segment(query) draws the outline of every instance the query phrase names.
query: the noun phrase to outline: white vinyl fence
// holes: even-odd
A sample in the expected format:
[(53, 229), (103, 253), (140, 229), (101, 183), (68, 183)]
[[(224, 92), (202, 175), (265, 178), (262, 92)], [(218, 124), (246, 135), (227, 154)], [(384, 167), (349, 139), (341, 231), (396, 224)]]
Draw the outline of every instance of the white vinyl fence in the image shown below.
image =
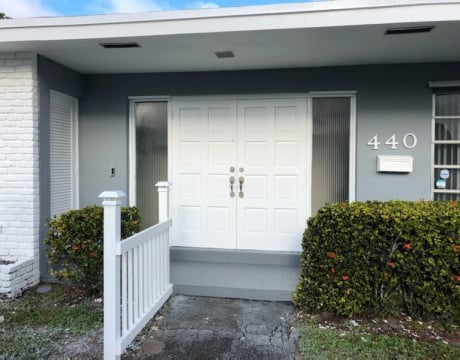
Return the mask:
[[(170, 285), (169, 234), (172, 223), (171, 219), (160, 219), (160, 223), (121, 241), (121, 203), (125, 194), (120, 191), (106, 191), (99, 196), (103, 198), (104, 214), (104, 360), (119, 359), (122, 352), (168, 299), (172, 293), (172, 283)], [(163, 211), (163, 217), (168, 213)]]

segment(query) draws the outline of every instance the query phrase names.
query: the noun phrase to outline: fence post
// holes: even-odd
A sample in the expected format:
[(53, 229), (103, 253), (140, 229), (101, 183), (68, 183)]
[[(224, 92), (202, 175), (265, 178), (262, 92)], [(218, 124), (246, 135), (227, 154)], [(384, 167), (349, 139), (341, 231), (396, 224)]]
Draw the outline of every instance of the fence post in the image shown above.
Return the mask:
[(121, 191), (104, 191), (98, 197), (103, 199), (102, 204), (104, 208), (104, 257), (103, 261), (104, 287), (103, 301), (104, 305), (104, 360), (120, 359), (120, 347), (118, 343), (120, 336), (120, 295), (121, 291), (120, 286), (120, 257), (117, 253), (117, 248), (121, 240), (121, 210), (122, 200), (126, 195)]
[(169, 189), (170, 185), (168, 181), (159, 181), (161, 182), (157, 182), (155, 186), (157, 187), (158, 195), (159, 217), (159, 223), (166, 221), (169, 217), (169, 196), (168, 198)]

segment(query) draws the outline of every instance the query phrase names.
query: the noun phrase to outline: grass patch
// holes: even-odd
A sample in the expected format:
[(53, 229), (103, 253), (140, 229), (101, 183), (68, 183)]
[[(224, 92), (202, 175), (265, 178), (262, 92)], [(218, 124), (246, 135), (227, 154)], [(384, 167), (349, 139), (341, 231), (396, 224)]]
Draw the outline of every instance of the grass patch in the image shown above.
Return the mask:
[(460, 349), (446, 344), (442, 342), (431, 343), (423, 342), (416, 342), (412, 340), (393, 336), (378, 334), (362, 334), (333, 329), (323, 329), (310, 325), (303, 325), (299, 345), (299, 350), (303, 359), (377, 359), (381, 360), (388, 359), (460, 359)]
[(46, 357), (57, 352), (59, 348), (77, 336), (85, 335), (101, 328), (103, 319), (102, 303), (95, 302), (95, 298), (85, 298), (78, 292), (65, 286), (53, 284), (51, 291), (43, 294), (38, 293), (34, 290), (28, 290), (20, 299), (0, 301), (0, 359), (21, 358), (21, 359)]

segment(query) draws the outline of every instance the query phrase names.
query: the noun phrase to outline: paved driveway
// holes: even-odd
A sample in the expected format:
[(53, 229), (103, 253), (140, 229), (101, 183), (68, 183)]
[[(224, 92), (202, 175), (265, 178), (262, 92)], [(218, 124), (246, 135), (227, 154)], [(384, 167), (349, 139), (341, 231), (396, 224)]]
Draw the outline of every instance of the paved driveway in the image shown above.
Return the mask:
[(129, 358), (170, 359), (293, 359), (296, 355), (296, 342), (298, 335), (297, 329), (293, 327), (294, 309), (293, 305), (288, 303), (185, 296), (176, 295), (165, 305), (140, 338), (136, 351), (127, 353)]

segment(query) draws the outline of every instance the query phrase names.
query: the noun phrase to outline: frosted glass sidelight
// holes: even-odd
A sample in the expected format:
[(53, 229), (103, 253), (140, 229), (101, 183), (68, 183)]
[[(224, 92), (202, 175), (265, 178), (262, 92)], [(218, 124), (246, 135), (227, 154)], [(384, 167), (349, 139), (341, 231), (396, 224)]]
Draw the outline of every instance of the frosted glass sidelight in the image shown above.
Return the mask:
[(167, 102), (140, 102), (135, 104), (134, 113), (135, 118), (136, 136), (136, 204), (139, 208), (143, 219), (142, 224), (143, 228), (149, 227), (158, 223), (158, 194), (155, 185), (158, 181), (164, 181), (168, 180), (167, 171), (167, 151), (168, 147), (167, 138)]
[(312, 171), (312, 216), (316, 213), (318, 209), (327, 203), (341, 202), (349, 200), (349, 158), (350, 140), (350, 110), (351, 106), (349, 97), (340, 97), (332, 98), (313, 98), (312, 108), (313, 120)]

